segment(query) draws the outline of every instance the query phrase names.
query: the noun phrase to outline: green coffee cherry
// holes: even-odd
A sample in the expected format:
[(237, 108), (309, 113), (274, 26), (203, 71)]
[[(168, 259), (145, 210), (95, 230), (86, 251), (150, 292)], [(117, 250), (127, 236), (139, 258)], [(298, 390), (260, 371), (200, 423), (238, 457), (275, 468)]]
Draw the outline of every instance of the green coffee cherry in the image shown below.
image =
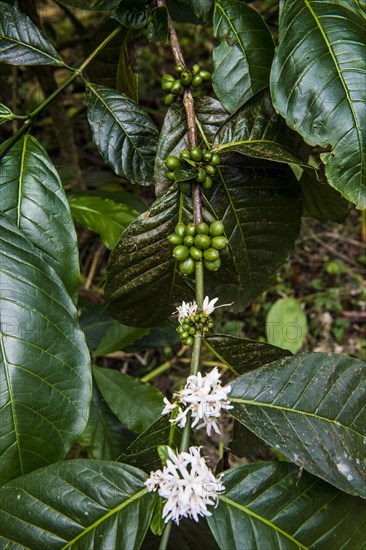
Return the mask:
[(211, 177), (209, 176), (207, 176), (202, 184), (203, 189), (207, 190), (211, 188), (213, 184), (213, 181)]
[(221, 158), (217, 153), (213, 153), (212, 156), (210, 163), (213, 166), (217, 166), (219, 165), (221, 161)]
[(181, 261), (179, 265), (180, 272), (184, 275), (190, 275), (194, 273), (195, 269), (195, 261), (190, 257), (185, 260), (186, 261)]
[(175, 102), (176, 98), (176, 96), (171, 93), (169, 93), (164, 96), (163, 100), (166, 106), (170, 106), (171, 104)]
[(183, 241), (181, 237), (174, 233), (168, 236), (168, 242), (174, 246), (181, 245)]
[(194, 76), (191, 83), (191, 86), (195, 88), (201, 86), (203, 81), (201, 76), (197, 74), (197, 75)]
[(168, 81), (173, 82), (175, 79), (176, 78), (172, 75), (168, 74), (164, 74), (162, 77), (162, 82), (170, 82)]
[(181, 333), (181, 338), (184, 339), (188, 338), (189, 336), (189, 332), (187, 331), (183, 331), (185, 332)]
[(206, 177), (206, 173), (205, 169), (201, 167), (202, 168), (199, 168), (198, 174), (195, 179), (198, 183), (202, 183), (205, 179)]
[(200, 162), (202, 159), (202, 149), (199, 147), (193, 147), (190, 152), (190, 155), (191, 159), (197, 162)]
[(204, 151), (203, 154), (203, 158), (204, 162), (209, 163), (211, 161), (212, 157), (212, 153), (209, 151)]
[(213, 176), (216, 172), (217, 171), (216, 167), (211, 165), (212, 164), (207, 164), (204, 169), (209, 176)]
[(204, 259), (210, 262), (213, 262), (219, 259), (219, 252), (218, 250), (211, 247), (203, 251), (203, 253)]
[(185, 236), (185, 225), (182, 223), (178, 223), (175, 227), (175, 234), (176, 234), (182, 238)]
[(211, 243), (211, 240), (209, 236), (204, 234), (198, 234), (200, 235), (196, 235), (194, 239), (194, 245), (199, 249), (203, 250), (209, 248)]
[(181, 162), (178, 157), (177, 157), (173, 155), (169, 155), (165, 160), (165, 164), (169, 170), (174, 170), (180, 167), (181, 167)]
[(184, 89), (184, 87), (180, 80), (178, 80), (178, 79), (174, 81), (170, 89), (171, 93), (177, 96), (181, 95), (183, 93)]
[(173, 171), (167, 171), (166, 174), (167, 179), (169, 179), (171, 181), (175, 181), (175, 176)]
[(221, 261), (219, 257), (218, 259), (213, 261), (209, 261), (205, 260), (204, 262), (204, 266), (210, 271), (216, 271), (220, 268), (221, 264)]
[(186, 69), (184, 67), (180, 65), (176, 65), (175, 67), (175, 71), (180, 74), (181, 73)]
[(190, 235), (186, 235), (188, 236), (185, 236), (183, 242), (185, 246), (189, 247), (193, 246), (194, 242), (194, 237)]
[(189, 335), (186, 339), (185, 345), (188, 346), (192, 346), (194, 341), (192, 337), (190, 336)]
[(191, 72), (187, 71), (183, 71), (180, 76), (180, 79), (181, 81), (184, 86), (188, 86), (191, 84), (192, 80), (193, 77)]
[(198, 64), (194, 64), (192, 68), (192, 73), (193, 75), (197, 75), (200, 71), (200, 66)]
[(174, 248), (173, 253), (174, 258), (179, 261), (183, 261), (187, 259), (189, 256), (189, 250), (187, 246), (181, 245), (179, 245)]
[(196, 230), (198, 234), (201, 234), (208, 235), (210, 230), (208, 224), (204, 222), (199, 222), (201, 223), (196, 224)]
[(163, 91), (167, 91), (171, 90), (171, 89), (173, 82), (171, 81), (164, 81), (166, 82), (162, 82), (161, 88)]
[(180, 153), (180, 159), (183, 160), (191, 160), (190, 150), (182, 150)]
[(187, 224), (185, 228), (185, 235), (189, 235), (194, 236), (196, 233), (196, 229), (195, 224)]
[(224, 231), (224, 225), (221, 220), (216, 220), (210, 224), (209, 233), (214, 237), (223, 235)]
[(203, 81), (208, 82), (211, 80), (211, 73), (209, 71), (205, 70), (200, 70), (198, 74), (199, 74)]
[(189, 249), (189, 253), (192, 258), (197, 261), (199, 261), (201, 260), (203, 255), (202, 250), (201, 250), (194, 246), (191, 246)]
[(224, 250), (228, 243), (228, 240), (223, 236), (217, 236), (212, 238), (211, 243), (212, 248), (214, 248), (219, 251)]
[(194, 336), (196, 333), (196, 328), (194, 327), (190, 327), (189, 331), (189, 335), (192, 336)]

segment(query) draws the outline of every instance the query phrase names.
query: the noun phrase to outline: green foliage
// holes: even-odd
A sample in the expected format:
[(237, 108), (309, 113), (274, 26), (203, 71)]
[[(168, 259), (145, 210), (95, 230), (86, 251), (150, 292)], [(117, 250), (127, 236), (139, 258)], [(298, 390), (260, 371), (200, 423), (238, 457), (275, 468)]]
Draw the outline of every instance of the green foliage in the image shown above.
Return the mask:
[(2, 170), (0, 176), (0, 184), (2, 191), (2, 198), (1, 211), (8, 216), (16, 226), (20, 228), (33, 244), (38, 253), (55, 271), (62, 281), (75, 303), (77, 299), (77, 290), (79, 283), (79, 272), (78, 257), (76, 245), (76, 235), (67, 200), (58, 174), (42, 145), (32, 136), (26, 135), (17, 142), (4, 157), (2, 161)]
[(69, 194), (68, 198), (72, 215), (74, 220), (82, 224), (93, 232), (100, 234), (101, 239), (107, 248), (112, 249), (117, 243), (123, 230), (137, 217), (138, 212), (127, 205), (109, 198), (104, 198), (94, 194), (94, 196), (87, 192), (75, 194)]
[(2, 2), (0, 2), (0, 61), (14, 65), (64, 65), (62, 59), (55, 49), (42, 34), (36, 25), (25, 15), (16, 8)]
[(256, 11), (242, 2), (229, 0), (215, 1), (215, 9), (213, 22), (214, 26), (214, 35), (219, 40), (219, 44), (213, 51), (214, 71), (213, 76), (213, 87), (216, 94), (224, 106), (230, 113), (234, 112), (258, 92), (268, 86), (274, 47), (273, 39), (263, 20)]
[(105, 369), (98, 367), (93, 367), (93, 373), (98, 387), (104, 399), (113, 412), (122, 423), (125, 426), (132, 431), (139, 433), (146, 429), (160, 416), (163, 404), (162, 394), (152, 385), (142, 382), (138, 379), (110, 369)]
[(297, 468), (283, 463), (258, 463), (232, 469), (224, 474), (225, 493), (220, 499), (220, 504), (208, 521), (211, 530), (221, 549), (241, 549), (244, 540), (248, 548), (260, 547), (264, 540), (272, 548), (304, 549), (315, 548), (326, 550), (331, 547), (349, 544), (354, 548), (362, 546), (365, 533), (364, 528), (354, 530), (354, 525), (363, 523), (362, 517), (365, 513), (365, 501), (345, 494), (305, 473), (297, 480)]
[[(155, 501), (154, 495), (148, 493), (144, 483), (147, 475), (133, 467), (115, 462), (87, 460), (73, 460), (43, 468), (9, 483), (0, 489), (1, 534), (2, 540), (5, 544), (30, 546), (46, 550), (89, 547), (97, 540), (98, 547), (105, 550), (119, 546), (131, 550), (140, 547), (149, 524)], [(32, 519), (28, 516), (30, 502), (33, 508)], [(67, 494), (67, 507), (64, 499)], [(136, 521), (130, 522), (132, 516)]]
[(266, 322), (266, 331), (267, 341), (271, 344), (275, 345), (283, 349), (288, 350), (295, 354), (301, 349), (306, 339), (308, 328), (306, 316), (299, 302), (293, 298), (284, 298), (276, 301), (271, 307), (267, 315)]
[[(328, 182), (347, 199), (353, 202), (361, 209), (366, 207), (365, 152), (365, 137), (362, 119), (364, 108), (363, 103), (364, 89), (364, 61), (366, 54), (366, 36), (364, 20), (361, 12), (352, 1), (332, 2), (326, 4), (313, 0), (309, 0), (303, 5), (295, 0), (290, 0), (284, 4), (279, 32), (279, 43), (271, 72), (271, 90), (275, 108), (286, 120), (289, 126), (299, 132), (310, 145), (331, 146), (333, 151), (320, 154), (324, 163)], [(299, 29), (309, 29), (305, 39)], [(339, 26), (340, 18), (344, 24)]]
[(144, 110), (136, 103), (126, 96), (108, 88), (88, 83), (88, 118), (93, 134), (93, 139), (104, 159), (113, 169), (117, 174), (125, 177), (133, 183), (141, 185), (151, 185), (153, 181), (153, 163), (155, 156), (158, 133), (156, 126)]
[(6, 481), (63, 458), (85, 427), (87, 421), (91, 389), (89, 358), (84, 336), (78, 325), (75, 307), (58, 275), (37, 252), (22, 230), (6, 217), (1, 216), (1, 249), (3, 256), (1, 280), (2, 292), (1, 372), (3, 396), (1, 455), (1, 482)]
[(265, 364), (270, 363), (276, 360), (289, 355), (289, 352), (285, 349), (260, 342), (226, 335), (208, 336), (205, 340), (205, 344), (215, 355), (219, 360), (223, 362), (237, 375), (242, 374), (248, 371), (253, 370)]
[[(154, 3), (137, 0), (59, 0), (40, 10), (42, 3), (0, 1), (0, 68), (5, 81), (3, 102), (0, 106), (0, 173), (2, 233), (0, 362), (2, 431), (0, 437), (0, 548), (99, 548), (107, 550), (230, 548), (361, 548), (365, 539), (365, 440), (365, 364), (352, 357), (323, 353), (296, 354), (305, 343), (311, 350), (311, 333), (321, 307), (335, 314), (328, 332), (338, 342), (347, 335), (351, 323), (338, 287), (347, 276), (359, 285), (347, 293), (361, 304), (361, 276), (351, 267), (320, 252), (323, 273), (336, 287), (326, 290), (318, 272), (312, 275), (313, 298), (292, 290), (285, 280), (275, 286), (277, 300), (269, 310), (274, 293), (264, 294), (276, 280), (298, 238), (302, 215), (343, 223), (353, 206), (366, 207), (364, 169), (365, 130), (362, 118), (366, 102), (364, 81), (365, 27), (364, 0), (296, 1), (277, 2), (251, 3), (235, 0), (183, 0)], [(167, 500), (148, 491), (147, 475), (168, 465), (169, 449), (184, 452), (199, 445), (192, 428), (198, 418), (194, 409), (185, 417), (187, 403), (174, 404), (187, 390), (188, 363), (205, 397), (197, 408), (210, 425), (200, 441), (206, 443), (214, 419), (227, 430), (231, 454), (265, 461), (232, 468), (230, 451), (202, 451), (222, 475), (223, 491), (203, 486), (197, 495), (197, 480), (191, 480), (186, 506), (211, 496), (198, 523), (187, 517), (178, 525), (164, 524)], [(220, 421), (204, 408), (210, 401), (199, 370), (214, 364), (223, 369), (229, 402), (217, 405), (235, 420), (230, 444), (231, 421)], [(253, 304), (239, 319), (237, 315), (262, 293), (263, 312)], [(263, 320), (261, 341), (251, 339), (251, 322), (260, 329)], [(300, 303), (314, 305), (307, 319)], [(192, 348), (190, 361), (179, 343)], [(192, 41), (200, 44), (197, 58), (193, 55)], [(60, 120), (61, 101), (69, 118)], [(61, 163), (62, 183), (53, 163)], [(234, 325), (244, 336), (231, 336)], [(227, 317), (216, 307), (231, 308)], [(216, 99), (210, 95), (211, 75)], [(263, 338), (265, 313), (267, 343)], [(167, 320), (178, 313), (178, 323)], [(80, 290), (80, 264), (84, 287)], [(175, 21), (191, 23), (175, 27)]]
[(232, 387), (230, 398), (234, 406), (233, 415), (241, 422), (295, 463), (346, 492), (365, 497), (365, 465), (363, 459), (365, 432), (365, 412), (363, 408), (364, 384), (365, 371), (363, 362), (335, 354), (315, 353), (305, 353), (297, 356), (279, 360), (240, 377), (231, 383)]

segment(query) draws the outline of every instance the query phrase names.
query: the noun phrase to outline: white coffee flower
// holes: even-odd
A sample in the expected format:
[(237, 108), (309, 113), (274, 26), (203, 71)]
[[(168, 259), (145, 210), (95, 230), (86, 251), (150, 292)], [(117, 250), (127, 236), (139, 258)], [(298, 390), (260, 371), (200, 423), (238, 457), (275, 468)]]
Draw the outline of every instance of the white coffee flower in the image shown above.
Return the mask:
[(200, 372), (196, 375), (189, 376), (183, 389), (174, 393), (175, 403), (171, 404), (165, 397), (164, 402), (166, 405), (161, 414), (170, 414), (174, 409), (178, 407), (178, 413), (175, 418), (170, 419), (170, 422), (177, 423), (179, 427), (183, 428), (186, 424), (188, 412), (191, 412), (192, 423), (192, 427), (200, 428), (205, 427), (208, 435), (210, 436), (212, 428), (216, 433), (220, 433), (217, 422), (222, 410), (228, 410), (232, 408), (227, 396), (231, 390), (231, 386), (222, 387), (219, 370), (215, 368), (204, 377)]
[(200, 516), (212, 516), (207, 507), (218, 503), (218, 495), (225, 490), (220, 478), (216, 478), (213, 473), (207, 466), (205, 459), (201, 456), (199, 447), (190, 447), (188, 452), (176, 453), (169, 447), (167, 449), (169, 457), (163, 469), (151, 473), (145, 484), (149, 491), (157, 491), (160, 496), (166, 500), (162, 515), (166, 523), (171, 519), (178, 524), (181, 517), (192, 518), (197, 522)]
[(223, 307), (230, 306), (234, 303), (233, 302), (229, 304), (224, 304), (219, 306), (215, 306), (215, 305), (219, 298), (215, 298), (210, 301), (209, 297), (207, 296), (206, 296), (203, 301), (202, 310), (205, 315), (211, 315), (215, 309)]
[(172, 313), (174, 314), (178, 314), (178, 320), (180, 324), (183, 319), (191, 317), (195, 315), (198, 307), (196, 302), (195, 301), (191, 302), (187, 302), (187, 303), (183, 301), (181, 306), (177, 306), (177, 310)]

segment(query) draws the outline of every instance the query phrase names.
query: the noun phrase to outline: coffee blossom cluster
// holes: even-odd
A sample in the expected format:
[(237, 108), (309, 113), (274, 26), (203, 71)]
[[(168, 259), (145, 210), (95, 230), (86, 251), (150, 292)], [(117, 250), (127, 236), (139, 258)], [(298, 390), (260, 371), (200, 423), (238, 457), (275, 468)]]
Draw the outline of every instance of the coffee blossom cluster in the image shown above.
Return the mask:
[(175, 521), (178, 525), (181, 518), (192, 518), (197, 522), (200, 516), (212, 516), (207, 506), (218, 505), (218, 495), (225, 490), (220, 478), (216, 478), (207, 465), (205, 459), (201, 456), (199, 447), (190, 447), (187, 452), (175, 453), (171, 448), (167, 447), (168, 458), (162, 470), (153, 471), (145, 483), (149, 491), (157, 491), (160, 496), (166, 500), (163, 510), (162, 515), (166, 523), (170, 520)]
[(162, 412), (163, 415), (170, 414), (174, 411), (175, 415), (169, 421), (176, 424), (182, 428), (186, 425), (188, 413), (191, 413), (192, 423), (192, 427), (200, 428), (205, 427), (208, 435), (210, 436), (212, 428), (216, 433), (220, 433), (217, 422), (222, 410), (228, 410), (232, 408), (227, 397), (231, 389), (230, 385), (225, 387), (221, 387), (220, 373), (216, 367), (212, 371), (203, 377), (200, 372), (196, 375), (189, 376), (183, 389), (173, 394), (174, 402), (170, 403), (168, 399), (164, 398), (165, 407)]

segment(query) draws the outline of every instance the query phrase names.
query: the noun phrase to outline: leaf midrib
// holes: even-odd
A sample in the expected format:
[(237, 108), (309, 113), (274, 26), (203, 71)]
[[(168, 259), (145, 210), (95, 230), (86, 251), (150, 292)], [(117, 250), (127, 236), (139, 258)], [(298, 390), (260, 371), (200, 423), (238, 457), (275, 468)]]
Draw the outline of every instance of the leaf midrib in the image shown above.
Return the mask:
[(132, 503), (132, 502), (141, 498), (149, 492), (147, 487), (138, 492), (131, 496), (126, 500), (114, 508), (110, 510), (104, 515), (97, 520), (92, 524), (87, 527), (73, 539), (63, 546), (61, 550), (66, 550), (67, 548), (71, 548), (72, 545), (86, 535), (91, 531), (95, 529), (102, 523), (107, 520), (111, 516), (120, 512), (124, 508)]
[(301, 415), (307, 416), (332, 424), (339, 426), (346, 430), (350, 431), (356, 435), (362, 438), (365, 436), (352, 428), (343, 424), (337, 420), (327, 418), (310, 412), (283, 406), (275, 405), (271, 403), (260, 402), (252, 400), (240, 398), (232, 397), (229, 396), (230, 402), (234, 402), (242, 404), (251, 405), (266, 408), (270, 408), (282, 411), (283, 412), (295, 413)]
[[(271, 145), (274, 144), (278, 147), (282, 149), (293, 157), (294, 162), (296, 161), (299, 166), (303, 166), (315, 170), (314, 167), (310, 166), (297, 157), (288, 147), (278, 142), (271, 140), (267, 140), (259, 139), (255, 140), (251, 139), (247, 139), (249, 140), (244, 140), (231, 142), (217, 146), (215, 150), (219, 152), (229, 148), (234, 149), (232, 148), (238, 147), (242, 145), (261, 144), (267, 144)], [(277, 160), (277, 162), (282, 162), (287, 163), (290, 161), (285, 161)], [(266, 156), (268, 157), (259, 157), (262, 158), (270, 158), (272, 161), (272, 157)]]
[(141, 153), (139, 149), (135, 144), (128, 133), (126, 132), (125, 128), (120, 120), (116, 117), (115, 113), (111, 109), (109, 105), (104, 100), (97, 92), (96, 88), (90, 83), (88, 83), (88, 88), (92, 90), (95, 95), (104, 106), (112, 117), (117, 123), (123, 132), (123, 133), (130, 143), (133, 148), (137, 153), (143, 163), (150, 167), (153, 167), (153, 165), (149, 163), (146, 159)]
[(264, 523), (272, 529), (283, 536), (290, 540), (300, 548), (303, 550), (308, 550), (308, 547), (304, 545), (294, 538), (294, 537), (277, 526), (269, 520), (251, 510), (247, 507), (243, 505), (238, 503), (223, 494), (219, 499), (227, 504), (240, 510), (246, 514)]
[[(227, 14), (222, 6), (216, 2), (216, 8), (222, 11), (222, 15), (226, 20), (228, 24), (228, 25), (234, 34), (237, 38), (244, 58), (248, 68), (248, 73), (250, 76), (249, 82), (250, 88), (250, 92), (253, 94), (252, 78), (251, 71), (250, 63), (248, 61), (244, 44), (243, 44), (239, 35), (235, 28), (232, 24), (231, 20)], [(225, 36), (222, 36), (221, 41), (225, 40)]]
[(15, 439), (18, 455), (19, 460), (19, 464), (22, 475), (24, 474), (24, 467), (23, 465), (18, 434), (17, 424), (15, 410), (15, 403), (11, 385), (10, 380), (10, 376), (8, 370), (9, 362), (8, 364), (4, 343), (3, 336), (4, 336), (2, 332), (0, 332), (0, 346), (3, 357), (4, 367), (6, 380), (9, 393), (10, 402), (12, 413), (12, 420), (14, 428)]
[[(64, 64), (61, 58), (62, 57), (54, 57), (54, 54), (51, 55), (35, 47), (34, 45), (23, 42), (22, 41), (10, 36), (6, 36), (4, 33), (0, 38), (0, 44), (2, 40), (13, 42), (26, 48), (34, 51), (41, 55), (49, 58), (57, 62), (58, 65), (63, 64)], [(29, 25), (26, 20), (26, 26), (27, 32), (29, 29)], [(11, 17), (13, 22), (15, 22), (15, 20), (12, 15)]]
[[(334, 53), (330, 43), (326, 34), (321, 24), (317, 15), (311, 6), (309, 0), (303, 0), (304, 4), (308, 9), (316, 24), (321, 34), (331, 56), (335, 67), (344, 90), (354, 121), (359, 143), (360, 149), (360, 155), (363, 159), (363, 143), (361, 133), (358, 122), (358, 119), (354, 110), (353, 104), (349, 94), (348, 88), (338, 65), (338, 61)], [(361, 161), (360, 166), (360, 181), (358, 195), (358, 201), (360, 201), (361, 196), (361, 192), (363, 172), (363, 164)]]

